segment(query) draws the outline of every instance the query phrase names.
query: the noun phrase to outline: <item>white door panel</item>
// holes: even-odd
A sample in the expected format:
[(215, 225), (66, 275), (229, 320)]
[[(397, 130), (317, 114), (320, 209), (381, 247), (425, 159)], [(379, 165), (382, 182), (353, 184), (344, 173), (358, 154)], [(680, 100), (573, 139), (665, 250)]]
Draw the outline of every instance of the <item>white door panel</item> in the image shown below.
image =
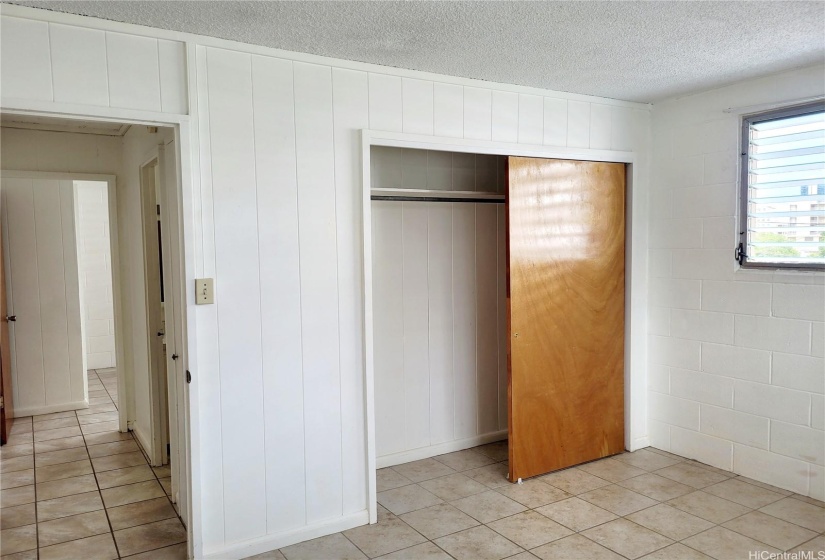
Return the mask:
[(15, 414), (19, 416), (75, 409), (83, 406), (86, 399), (85, 372), (82, 347), (79, 285), (74, 210), (74, 194), (72, 181), (16, 178), (2, 178), (2, 216), (5, 231), (4, 250), (8, 256), (7, 287), (10, 314), (16, 317), (11, 329), (11, 344), (13, 351), (12, 380), (16, 401)]

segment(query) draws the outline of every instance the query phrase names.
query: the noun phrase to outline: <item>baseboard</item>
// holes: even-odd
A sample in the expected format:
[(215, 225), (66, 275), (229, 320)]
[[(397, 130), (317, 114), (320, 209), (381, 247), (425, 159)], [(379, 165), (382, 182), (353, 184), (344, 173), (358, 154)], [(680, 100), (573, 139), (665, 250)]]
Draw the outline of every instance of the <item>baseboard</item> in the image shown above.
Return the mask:
[(244, 541), (213, 547), (205, 546), (203, 550), (203, 560), (238, 560), (282, 548), (290, 545), (339, 532), (369, 523), (369, 515), (368, 510), (362, 511), (295, 529)]
[(462, 450), (490, 443), (507, 439), (508, 435), (508, 430), (499, 431), (464, 439), (451, 441), (429, 446), (382, 456), (376, 458), (376, 468), (383, 468), (432, 457), (438, 455)]
[(634, 439), (636, 440), (631, 440), (631, 447), (627, 450), (631, 452), (651, 446), (650, 445), (650, 439), (648, 436), (645, 436)]
[(151, 457), (151, 439), (145, 434), (140, 425), (135, 422), (130, 422), (129, 428), (133, 433), (137, 440), (138, 444), (142, 449), (145, 454), (149, 457)]
[(89, 407), (88, 401), (84, 400), (80, 401), (51, 405), (30, 407), (23, 407), (23, 408), (15, 406), (14, 411), (14, 417), (19, 418), (38, 415), (78, 410), (85, 409)]

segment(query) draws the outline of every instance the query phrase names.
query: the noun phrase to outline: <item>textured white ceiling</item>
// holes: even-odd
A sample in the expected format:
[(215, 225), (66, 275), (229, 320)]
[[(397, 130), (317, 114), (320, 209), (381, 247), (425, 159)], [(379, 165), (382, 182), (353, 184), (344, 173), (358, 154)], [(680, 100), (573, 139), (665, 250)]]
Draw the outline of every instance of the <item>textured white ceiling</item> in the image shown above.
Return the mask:
[(774, 72), (825, 62), (825, 1), (714, 2), (604, 2), (598, 1), (466, 2), (416, 1), (388, 2), (141, 1), (40, 1), (15, 3), (302, 52), (431, 72), (634, 101), (650, 102)]

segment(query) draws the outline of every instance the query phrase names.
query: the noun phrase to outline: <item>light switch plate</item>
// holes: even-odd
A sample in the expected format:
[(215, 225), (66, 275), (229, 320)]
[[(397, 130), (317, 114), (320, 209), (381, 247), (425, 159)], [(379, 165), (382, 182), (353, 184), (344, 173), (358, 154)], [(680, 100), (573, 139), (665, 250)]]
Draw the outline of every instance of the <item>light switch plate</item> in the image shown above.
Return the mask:
[(214, 304), (214, 280), (211, 278), (202, 278), (200, 279), (196, 279), (196, 304), (200, 305), (205, 304)]

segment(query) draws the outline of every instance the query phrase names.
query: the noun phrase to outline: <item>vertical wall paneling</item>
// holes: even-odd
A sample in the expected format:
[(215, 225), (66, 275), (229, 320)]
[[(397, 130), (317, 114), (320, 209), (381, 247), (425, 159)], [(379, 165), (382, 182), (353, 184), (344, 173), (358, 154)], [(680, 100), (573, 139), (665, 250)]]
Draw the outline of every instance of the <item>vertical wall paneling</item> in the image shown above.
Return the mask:
[(0, 68), (2, 68), (2, 97), (7, 98), (16, 98), (49, 101), (53, 99), (51, 56), (49, 48), (49, 23), (5, 16), (0, 16)]
[(295, 164), (295, 135), (292, 62), (253, 55), (252, 65), (255, 154), (258, 206), (258, 241), (260, 245), (260, 270), (262, 286), (267, 286), (261, 293), (261, 336), (267, 343), (263, 345), (263, 394), (266, 427), (265, 434), (267, 508), (267, 523), (269, 531), (282, 531), (302, 526), (306, 520), (304, 483), (305, 476), (303, 431), (304, 401), (302, 367), (302, 348), (297, 201), (297, 182)]
[(408, 78), (402, 78), (403, 111), (403, 132), (432, 135), (434, 128), (434, 89), (433, 82)]
[(294, 62), (295, 112), (299, 230), (301, 245), (300, 261), (304, 374), (304, 394), (312, 397), (305, 402), (305, 444), (307, 481), (307, 520), (311, 523), (342, 514), (341, 386), (339, 355), (338, 292), (332, 81), (329, 67)]
[(543, 140), (543, 108), (544, 101), (542, 97), (534, 95), (519, 94), (518, 117), (518, 142), (529, 144), (542, 144)]
[[(80, 276), (78, 268), (80, 264), (78, 252), (78, 228), (76, 222), (76, 188), (72, 181), (59, 181), (60, 205), (63, 246), (63, 262), (76, 265), (64, 267), (64, 276), (66, 300), (68, 343), (68, 363), (70, 375), (70, 402), (79, 403), (87, 399), (87, 382), (86, 369), (91, 369), (84, 353), (85, 349), (84, 332), (88, 330), (81, 327), (82, 316)], [(108, 230), (104, 227), (107, 240), (108, 242)], [(108, 292), (111, 296), (111, 281)], [(114, 333), (112, 320), (111, 334)], [(106, 246), (107, 256), (110, 248)], [(64, 240), (74, 241), (68, 243)], [(104, 184), (104, 189), (108, 186)]]
[[(197, 90), (197, 111), (200, 148), (200, 186), (194, 199), (200, 199), (200, 214), (195, 220), (201, 227), (202, 268), (200, 272), (203, 276), (215, 278), (216, 297), (221, 300), (222, 282), (216, 275), (213, 184), (212, 175), (212, 163), (213, 157), (211, 141), (208, 64), (209, 50), (199, 45), (196, 52)], [(202, 414), (199, 419), (201, 433), (208, 434), (209, 441), (201, 444), (201, 475), (202, 481), (201, 500), (203, 504), (212, 504), (202, 510), (202, 533), (204, 537), (204, 547), (225, 543), (225, 496), (223, 480), (223, 420), (221, 414)], [(220, 370), (220, 341), (218, 327), (220, 317), (218, 305), (206, 305), (196, 307), (198, 337), (213, 343), (197, 344), (198, 382), (198, 396), (206, 410), (223, 410)]]
[(590, 140), (590, 103), (578, 101), (568, 101), (567, 104), (568, 109), (567, 114), (567, 146), (579, 148), (588, 148)]
[(403, 270), (402, 253), (399, 249), (402, 245), (402, 212), (400, 204), (390, 201), (377, 201), (372, 203), (372, 230), (374, 279), (373, 288), (374, 329), (375, 411), (376, 453), (378, 457), (404, 450), (404, 415), (399, 412), (405, 410), (404, 399), (403, 293)]
[(567, 142), (568, 106), (568, 101), (564, 99), (545, 97), (543, 116), (544, 120), (543, 137), (543, 144), (553, 146), (566, 146)]
[(106, 49), (109, 83), (109, 102), (111, 106), (159, 112), (161, 111), (161, 95), (159, 65), (158, 44), (157, 39), (119, 33), (106, 32)]
[[(3, 179), (3, 206), (8, 229), (5, 239), (8, 249), (10, 267), (6, 272), (14, 296), (10, 311), (19, 318), (10, 331), (11, 343), (14, 347), (15, 366), (12, 385), (15, 391), (15, 408), (46, 406), (45, 370), (41, 355), (43, 340), (39, 320), (41, 313), (41, 303), (32, 288), (39, 290), (39, 273), (37, 263), (37, 243), (35, 221), (35, 204), (32, 181), (27, 179)], [(24, 376), (19, 372), (32, 372)]]
[(455, 414), (455, 439), (463, 439), (477, 435), (477, 412), (478, 408), (476, 370), (476, 263), (476, 239), (475, 235), (476, 205), (456, 203), (453, 212), (453, 302), (454, 324), (454, 347), (453, 364), (455, 380), (454, 388)]
[(54, 101), (58, 102), (105, 106), (109, 105), (107, 66), (106, 55), (106, 32), (92, 29), (56, 24), (49, 24), (54, 97)]
[[(40, 327), (43, 339), (42, 359), (45, 376), (45, 400), (47, 405), (70, 402), (71, 390), (69, 364), (68, 331), (68, 318), (66, 305), (65, 270), (77, 270), (68, 263), (64, 264), (63, 253), (63, 238), (60, 196), (60, 181), (33, 180), (32, 185), (35, 213), (35, 228), (37, 244), (36, 260), (39, 280), (39, 295), (41, 299)], [(73, 234), (70, 242), (75, 241)]]
[(464, 113), (463, 109), (464, 103), (464, 92), (462, 86), (450, 84), (434, 83), (434, 132), (436, 136), (461, 138), (464, 132)]
[(506, 342), (507, 332), (507, 322), (508, 314), (506, 296), (506, 283), (507, 279), (506, 266), (506, 242), (507, 238), (506, 209), (505, 205), (498, 205), (496, 214), (497, 236), (496, 250), (497, 262), (496, 273), (497, 283), (496, 287), (498, 304), (496, 321), (498, 348), (497, 362), (498, 366), (498, 429), (502, 430), (507, 429), (508, 423), (508, 366)]
[(428, 356), (428, 267), (420, 265), (427, 262), (428, 244), (428, 210), (426, 206), (416, 202), (403, 202), (402, 207), (402, 248), (403, 326), (404, 386), (405, 408), (405, 449), (412, 449), (429, 445), (429, 379)]
[(610, 108), (611, 110), (611, 137), (610, 148), (614, 150), (629, 151), (633, 149), (634, 143), (634, 134), (637, 129), (634, 120), (634, 110), (628, 107), (614, 106)]
[(487, 140), (491, 140), (492, 122), (492, 90), (472, 87), (464, 87), (464, 136), (466, 139)]
[(182, 114), (188, 113), (187, 72), (184, 42), (35, 20), (5, 15), (0, 16), (0, 67), (2, 71), (2, 94), (5, 99), (20, 101), (44, 101)]
[(519, 94), (511, 92), (493, 90), (492, 95), (492, 140), (503, 142), (518, 142), (519, 114)]
[(402, 78), (381, 74), (369, 73), (369, 108), (370, 128), (374, 130), (401, 132), (403, 127), (402, 90)]
[(362, 222), (361, 130), (369, 127), (368, 87), (368, 75), (363, 72), (332, 68), (334, 122), (336, 227), (338, 266), (339, 308), (338, 314), (340, 343), (342, 448), (343, 514), (364, 511), (367, 501), (366, 472), (366, 452), (364, 377), (363, 304), (363, 242), (359, 227), (351, 227)]
[(478, 393), (478, 434), (485, 434), (499, 430), (498, 405), (498, 350), (502, 339), (498, 338), (498, 298), (497, 283), (498, 279), (497, 238), (498, 234), (497, 221), (497, 209), (499, 205), (489, 204), (476, 204), (475, 242), (476, 246), (476, 320), (477, 324), (476, 353)]
[(161, 105), (161, 110), (166, 113), (188, 114), (188, 93), (186, 83), (186, 53), (184, 43), (159, 39), (157, 43), (158, 52)]
[(593, 149), (610, 149), (611, 145), (612, 111), (612, 106), (593, 103), (591, 105), (590, 128), (590, 135), (589, 146)]
[(210, 118), (210, 135), (212, 154), (216, 272), (221, 296), (217, 300), (219, 317), (218, 332), (220, 358), (225, 524), (226, 539), (233, 541), (257, 537), (266, 533), (266, 493), (261, 491), (260, 484), (265, 478), (264, 433), (260, 282), (252, 90), (250, 55), (211, 48), (208, 57)]
[(427, 266), (429, 334), (428, 345), (428, 368), (430, 376), (430, 444), (437, 444), (455, 439), (454, 412), (453, 327), (453, 280), (452, 209), (453, 203), (428, 203), (428, 253)]

